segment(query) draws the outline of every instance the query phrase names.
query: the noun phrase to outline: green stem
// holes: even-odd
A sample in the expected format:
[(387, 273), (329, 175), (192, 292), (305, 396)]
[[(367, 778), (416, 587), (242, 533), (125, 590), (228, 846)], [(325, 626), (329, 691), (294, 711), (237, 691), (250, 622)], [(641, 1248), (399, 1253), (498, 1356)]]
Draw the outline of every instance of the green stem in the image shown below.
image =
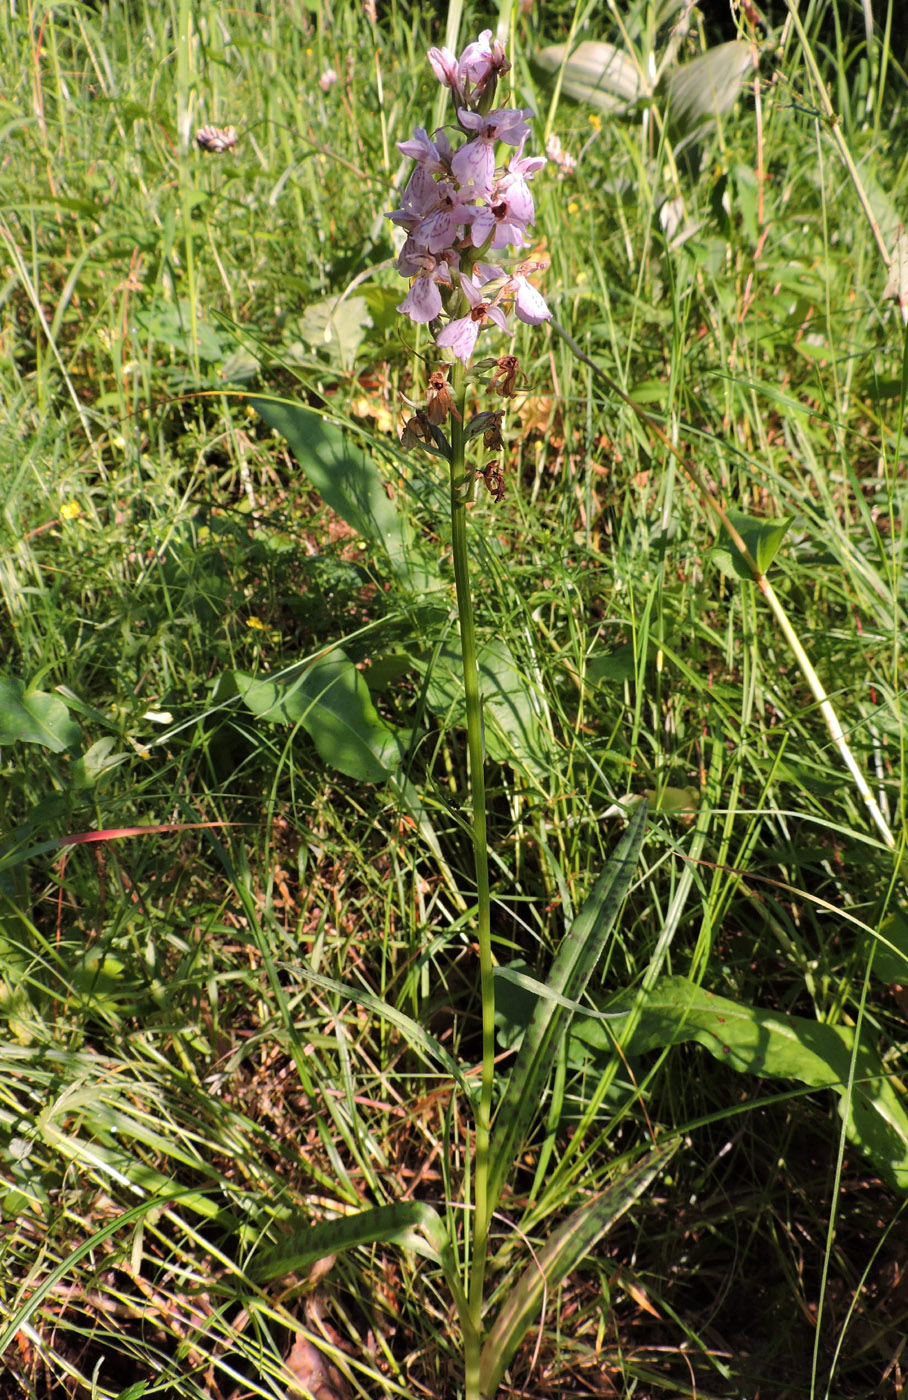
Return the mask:
[(465, 698), (473, 840), (477, 896), (477, 932), (479, 948), (482, 1026), (482, 1068), (480, 1094), (475, 1110), (475, 1138), (473, 1162), (473, 1224), (468, 1289), (468, 1302), (472, 1327), (465, 1339), (465, 1400), (480, 1400), (479, 1368), (484, 1288), (489, 1226), (489, 1149), (494, 1063), (494, 999), (482, 717), (477, 654), (467, 546), (467, 505), (472, 496), (472, 475), (466, 466), (463, 415), (465, 396), (465, 368), (455, 360), (451, 376), (453, 395), (460, 416), (452, 422), (450, 478), (453, 559), (460, 634)]

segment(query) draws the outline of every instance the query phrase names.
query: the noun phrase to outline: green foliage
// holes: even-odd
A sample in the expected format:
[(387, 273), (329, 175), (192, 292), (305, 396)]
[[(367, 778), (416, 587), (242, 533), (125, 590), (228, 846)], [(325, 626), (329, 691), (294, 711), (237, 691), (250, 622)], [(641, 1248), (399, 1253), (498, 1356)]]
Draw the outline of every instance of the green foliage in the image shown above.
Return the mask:
[[(791, 524), (791, 517), (782, 521), (761, 521), (734, 510), (727, 510), (729, 521), (740, 537), (750, 557), (756, 564), (761, 574), (766, 573), (781, 546)], [(753, 581), (753, 570), (735, 542), (723, 528), (720, 544), (714, 552), (715, 559), (726, 575)]]
[(632, 878), (645, 831), (646, 803), (641, 803), (633, 814), (624, 837), (565, 936), (524, 1035), (514, 1067), (508, 1076), (496, 1119), (490, 1175), (490, 1194), (493, 1202), (498, 1199), (506, 1177), (519, 1152), (551, 1072), (555, 1050), (568, 1025), (565, 1002), (576, 1002), (585, 990), (616, 921)]
[(351, 777), (367, 782), (378, 782), (390, 776), (400, 763), (399, 744), (394, 732), (381, 721), (372, 703), (365, 682), (341, 649), (337, 648), (308, 665), (298, 674), (284, 675), (278, 680), (258, 679), (240, 672), (229, 673), (225, 679), (231, 680), (244, 703), (260, 720), (300, 725), (311, 737), (323, 761)]
[(26, 686), (20, 679), (0, 677), (0, 744), (23, 742), (41, 745), (55, 753), (78, 748), (81, 742), (81, 731), (72, 719), (65, 703), (59, 697)]
[(772, 1079), (789, 1079), (815, 1088), (832, 1088), (838, 1093), (847, 1136), (863, 1150), (879, 1172), (903, 1190), (908, 1186), (908, 1117), (900, 1095), (886, 1077), (884, 1067), (865, 1036), (856, 1040), (853, 1029), (766, 1010), (708, 992), (682, 976), (661, 978), (638, 997), (629, 992), (609, 1003), (607, 1021), (577, 1016), (572, 1024), (572, 1034), (583, 1044), (606, 1054), (620, 1044), (623, 1053), (633, 1056), (690, 1041), (697, 1042), (723, 1064), (736, 1071)]
[[(27, 1395), (285, 1394), (297, 1383), (284, 1364), (298, 1339), (329, 1355), (355, 1394), (457, 1394), (464, 1315), (449, 1308), (467, 1260), (478, 1034), (472, 869), (444, 462), (400, 447), (397, 420), (423, 401), (426, 341), (394, 311), (403, 294), (385, 214), (407, 174), (394, 144), (430, 120), (425, 47), (445, 40), (434, 14), (389, 6), (372, 25), (361, 5), (242, 7), (141, 3), (4, 8), (0, 20), (5, 140), (0, 168), (0, 643), (0, 1312), (9, 1385)], [(477, 484), (468, 525), (483, 689), (499, 1045), (495, 1162), (501, 1214), (492, 1221), (485, 1376), (528, 1394), (822, 1394), (856, 1400), (885, 1392), (905, 1329), (896, 1279), (904, 1251), (906, 962), (903, 867), (880, 843), (780, 631), (665, 446), (556, 334), (522, 328), (482, 353), (517, 353), (523, 370), (503, 423), (504, 501)], [(637, 2), (572, 17), (561, 4), (517, 15), (511, 100), (535, 109), (532, 152), (556, 135), (565, 154), (536, 176), (535, 274), (560, 324), (693, 461), (776, 589), (897, 839), (905, 822), (906, 338), (901, 315), (904, 68), (897, 8), (816, 4), (768, 30), (718, 33), (681, 5)], [(303, 1261), (364, 1209), (390, 1213), (317, 1282)], [(595, 877), (647, 800), (648, 840), (604, 902)], [(238, 127), (237, 146), (219, 157), (197, 149), (192, 133), (205, 122)], [(255, 1272), (286, 1245), (298, 1250), (288, 1283)], [(582, 931), (594, 964), (582, 977), (564, 962)], [(538, 1052), (517, 1046), (535, 1014)]]

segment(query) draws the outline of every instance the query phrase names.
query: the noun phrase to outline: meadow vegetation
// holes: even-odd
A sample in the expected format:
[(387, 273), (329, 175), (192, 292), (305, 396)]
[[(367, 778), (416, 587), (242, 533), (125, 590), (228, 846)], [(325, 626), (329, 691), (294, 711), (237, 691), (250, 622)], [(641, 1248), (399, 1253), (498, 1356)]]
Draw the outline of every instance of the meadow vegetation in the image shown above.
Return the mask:
[[(404, 294), (389, 220), (411, 167), (395, 144), (441, 120), (425, 50), (449, 36), (455, 49), (497, 21), (484, 11), (351, 3), (42, 2), (0, 10), (0, 1017), (0, 1395), (12, 1397), (453, 1397), (464, 1393), (463, 1327), (450, 1280), (468, 1277), (481, 1014), (472, 826), (445, 462), (399, 438), (426, 390), (428, 337), (395, 310)], [(501, 1195), (491, 1227), (485, 1318), (503, 1358), (502, 1396), (848, 1400), (906, 1394), (908, 1109), (901, 1080), (908, 1029), (905, 815), (908, 312), (906, 43), (895, 0), (775, 5), (763, 26), (744, 0), (731, 30), (683, 3), (522, 6), (510, 14), (505, 98), (536, 113), (528, 151), (550, 155), (535, 181), (534, 257), (553, 324), (516, 327), (521, 374), (502, 427), (501, 477), (477, 478), (468, 531), (483, 699), (496, 1013)], [(566, 934), (597, 952), (582, 978), (565, 964)], [(237, 134), (207, 152), (195, 140), (205, 124)], [(514, 1071), (537, 1027), (540, 1064)]]

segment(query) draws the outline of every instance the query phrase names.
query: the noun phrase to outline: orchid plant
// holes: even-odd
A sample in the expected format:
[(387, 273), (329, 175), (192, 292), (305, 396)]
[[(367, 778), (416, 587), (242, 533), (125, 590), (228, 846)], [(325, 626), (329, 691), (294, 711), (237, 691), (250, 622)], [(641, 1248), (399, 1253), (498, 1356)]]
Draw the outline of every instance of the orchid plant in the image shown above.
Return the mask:
[[(432, 48), (427, 55), (436, 77), (451, 95), (456, 122), (429, 135), (422, 127), (398, 148), (417, 163), (397, 210), (388, 215), (407, 235), (396, 262), (397, 270), (413, 281), (398, 310), (417, 324), (427, 324), (437, 347), (451, 358), (450, 389), (443, 370), (433, 370), (428, 382), (426, 404), (404, 428), (404, 443), (416, 438), (449, 461), (453, 560), (460, 631), (470, 771), (473, 846), (475, 855), (483, 1044), (481, 1090), (475, 1116), (473, 1243), (468, 1306), (478, 1344), (489, 1226), (495, 1201), (489, 1178), (490, 1136), (494, 1075), (494, 998), (481, 699), (467, 547), (466, 520), (475, 477), (465, 462), (465, 446), (481, 434), (484, 448), (501, 451), (501, 410), (484, 410), (465, 421), (466, 376), (481, 333), (489, 327), (513, 336), (507, 313), (536, 326), (552, 316), (541, 294), (528, 279), (539, 263), (524, 261), (512, 268), (486, 260), (526, 246), (536, 211), (529, 183), (545, 163), (544, 157), (525, 156), (531, 110), (493, 106), (499, 81), (511, 69), (503, 46), (487, 29), (456, 58), (447, 48)], [(476, 365), (493, 371), (487, 387), (505, 398), (514, 394), (519, 372), (517, 357), (507, 354)], [(497, 501), (503, 494), (503, 470), (496, 459), (479, 471)], [(497, 164), (498, 148), (508, 153), (505, 164)], [(450, 416), (450, 441), (443, 430)]]
[[(598, 961), (631, 880), (644, 829), (645, 803), (635, 809), (619, 846), (563, 941), (545, 984), (533, 983), (538, 998), (516, 1057), (500, 1088), (495, 1116), (495, 1004), (480, 677), (469, 574), (467, 523), (478, 478), (483, 480), (497, 502), (504, 494), (502, 409), (482, 408), (467, 417), (468, 382), (506, 400), (514, 395), (522, 373), (513, 353), (473, 358), (485, 330), (513, 335), (508, 316), (533, 326), (550, 320), (551, 312), (530, 278), (543, 264), (521, 257), (536, 213), (530, 184), (546, 160), (523, 154), (530, 135), (530, 109), (493, 106), (499, 81), (510, 69), (503, 45), (487, 29), (457, 57), (446, 48), (429, 50), (429, 63), (453, 101), (454, 121), (432, 134), (420, 127), (398, 148), (416, 164), (390, 220), (405, 233), (395, 267), (411, 284), (398, 310), (414, 324), (427, 327), (440, 355), (427, 377), (424, 405), (415, 404), (401, 434), (404, 448), (420, 447), (449, 464), (452, 553), (461, 645), (476, 886), (475, 919), (482, 1015), (482, 1059), (478, 1094), (473, 1079), (423, 1027), (407, 1022), (412, 1039), (436, 1060), (470, 1102), (474, 1127), (471, 1166), (464, 1183), (463, 1230), (449, 1232), (430, 1204), (401, 1200), (311, 1227), (259, 1264), (260, 1278), (276, 1277), (348, 1247), (391, 1240), (432, 1260), (444, 1273), (458, 1317), (463, 1347), (465, 1400), (490, 1400), (546, 1297), (646, 1188), (674, 1149), (672, 1144), (655, 1146), (558, 1224), (524, 1268), (518, 1267), (505, 1287), (497, 1280), (498, 1308), (493, 1321), (486, 1318), (490, 1230), (510, 1174), (526, 1147), (561, 1041)], [(467, 467), (466, 448), (479, 440), (492, 459), (476, 469)], [(310, 972), (319, 985), (344, 988)], [(449, 1201), (447, 1219), (458, 1218)], [(515, 1270), (512, 1251), (505, 1267)]]

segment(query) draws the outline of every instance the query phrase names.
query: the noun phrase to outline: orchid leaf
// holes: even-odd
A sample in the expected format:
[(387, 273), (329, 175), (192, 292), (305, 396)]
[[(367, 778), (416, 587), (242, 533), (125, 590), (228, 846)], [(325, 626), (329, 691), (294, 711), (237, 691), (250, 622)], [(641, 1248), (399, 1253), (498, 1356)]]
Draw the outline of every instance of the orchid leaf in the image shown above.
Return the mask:
[(309, 408), (280, 399), (250, 396), (249, 403), (268, 425), (284, 436), (302, 470), (326, 503), (366, 541), (382, 550), (398, 580), (416, 593), (442, 587), (436, 572), (422, 554), (412, 525), (389, 494), (389, 483), (381, 476), (373, 458), (361, 450), (340, 429)]
[(551, 968), (546, 988), (553, 994), (539, 996), (496, 1114), (491, 1150), (489, 1199), (495, 1207), (507, 1174), (523, 1144), (553, 1064), (553, 1049), (574, 1013), (563, 1001), (576, 1001), (583, 995), (617, 918), (624, 898), (631, 883), (645, 832), (646, 803), (641, 801), (632, 814), (625, 833), (562, 942)]
[[(551, 740), (543, 719), (543, 713), (531, 683), (520, 669), (508, 644), (502, 638), (493, 638), (478, 648), (479, 679), (483, 702), (484, 735), (487, 753), (493, 760), (519, 768), (538, 782), (547, 782), (551, 766), (547, 759), (551, 752)], [(443, 648), (433, 655), (431, 672), (426, 685), (426, 702), (432, 712), (445, 718), (448, 724), (457, 727), (465, 725), (465, 708), (460, 653), (452, 648)]]
[[(862, 1038), (855, 1047), (854, 1029), (769, 1010), (713, 994), (683, 976), (662, 977), (649, 991), (628, 992), (608, 1004), (609, 1019), (575, 1016), (571, 1032), (577, 1040), (611, 1054), (616, 1040), (628, 1056), (692, 1041), (699, 1044), (730, 1069), (764, 1078), (794, 1080), (810, 1087), (832, 1089), (838, 1096), (848, 1138), (872, 1161), (877, 1170), (901, 1190), (908, 1189), (908, 1112), (875, 1050)], [(625, 1008), (631, 1033), (622, 1038), (622, 1025), (611, 1014)]]
[(256, 1260), (252, 1268), (255, 1278), (264, 1281), (302, 1270), (324, 1257), (359, 1246), (382, 1242), (395, 1243), (440, 1264), (449, 1248), (443, 1225), (437, 1213), (424, 1202), (402, 1201), (378, 1207), (373, 1207), (306, 1227), (295, 1234), (290, 1242)]
[(313, 662), (280, 677), (257, 678), (238, 671), (232, 673), (237, 690), (247, 707), (262, 720), (300, 725), (310, 735), (322, 760), (340, 771), (363, 782), (383, 782), (399, 766), (401, 758), (397, 735), (378, 715), (361, 674), (341, 649), (336, 647)]
[(606, 1189), (587, 1201), (555, 1230), (543, 1248), (537, 1251), (524, 1273), (510, 1290), (486, 1339), (481, 1356), (481, 1391), (484, 1396), (493, 1396), (499, 1387), (504, 1371), (541, 1310), (546, 1293), (551, 1293), (598, 1243), (613, 1225), (646, 1190), (677, 1149), (678, 1143), (672, 1142), (654, 1148)]

